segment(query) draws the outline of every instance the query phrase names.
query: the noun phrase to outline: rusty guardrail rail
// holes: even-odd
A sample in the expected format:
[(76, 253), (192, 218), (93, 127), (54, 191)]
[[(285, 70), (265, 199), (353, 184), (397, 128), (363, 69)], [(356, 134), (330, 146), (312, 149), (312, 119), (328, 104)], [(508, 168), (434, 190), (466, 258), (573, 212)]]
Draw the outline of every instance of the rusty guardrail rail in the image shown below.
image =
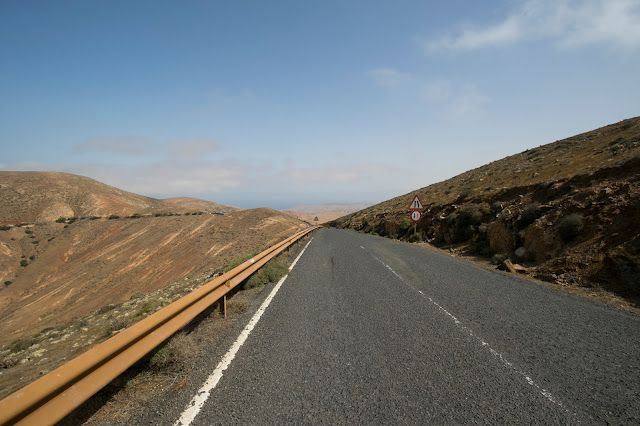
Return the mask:
[(301, 231), (273, 246), (233, 269), (209, 282), (146, 318), (128, 328), (5, 398), (0, 401), (0, 425), (27, 424), (55, 424), (156, 347), (217, 301), (221, 302), (221, 312), (226, 308), (226, 294), (266, 263), (310, 232), (319, 227), (312, 227)]

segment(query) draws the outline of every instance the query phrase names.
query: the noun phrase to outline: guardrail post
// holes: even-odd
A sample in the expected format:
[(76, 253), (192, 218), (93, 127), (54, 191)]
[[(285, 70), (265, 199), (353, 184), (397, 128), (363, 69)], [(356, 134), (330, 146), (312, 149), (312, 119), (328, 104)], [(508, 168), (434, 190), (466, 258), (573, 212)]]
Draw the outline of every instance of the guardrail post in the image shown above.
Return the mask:
[(226, 293), (219, 301), (218, 303), (219, 307), (219, 311), (220, 313), (224, 318), (225, 320), (227, 317), (227, 304)]

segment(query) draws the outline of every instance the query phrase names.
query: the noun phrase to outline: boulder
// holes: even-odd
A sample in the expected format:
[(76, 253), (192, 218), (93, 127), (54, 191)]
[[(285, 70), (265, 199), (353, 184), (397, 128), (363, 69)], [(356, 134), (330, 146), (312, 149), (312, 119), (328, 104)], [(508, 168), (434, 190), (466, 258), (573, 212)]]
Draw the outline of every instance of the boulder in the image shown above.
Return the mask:
[(491, 248), (494, 253), (511, 253), (515, 248), (515, 244), (514, 237), (509, 230), (506, 224), (502, 218), (501, 218), (491, 223), (487, 226), (487, 239)]
[(497, 269), (500, 270), (506, 271), (512, 273), (526, 273), (526, 268), (518, 264), (514, 264), (508, 259), (504, 261), (499, 265), (498, 265)]

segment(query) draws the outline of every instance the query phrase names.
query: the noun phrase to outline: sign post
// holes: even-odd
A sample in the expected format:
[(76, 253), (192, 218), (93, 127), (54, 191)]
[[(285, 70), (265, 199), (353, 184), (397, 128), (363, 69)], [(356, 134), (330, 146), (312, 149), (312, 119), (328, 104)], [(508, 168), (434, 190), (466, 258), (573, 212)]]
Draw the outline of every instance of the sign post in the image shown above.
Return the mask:
[(421, 211), (424, 207), (418, 196), (419, 195), (415, 195), (409, 207), (410, 212), (411, 210), (410, 217), (414, 224), (414, 235), (418, 234), (417, 233), (417, 222), (421, 221), (422, 215)]

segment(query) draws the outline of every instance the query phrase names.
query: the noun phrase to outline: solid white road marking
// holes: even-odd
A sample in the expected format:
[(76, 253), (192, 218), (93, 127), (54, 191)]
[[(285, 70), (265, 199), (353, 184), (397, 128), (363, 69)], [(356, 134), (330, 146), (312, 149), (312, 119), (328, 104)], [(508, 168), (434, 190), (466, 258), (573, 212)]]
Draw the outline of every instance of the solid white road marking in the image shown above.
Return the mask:
[[(422, 291), (417, 289), (396, 272), (388, 265), (371, 253), (368, 252), (371, 256), (393, 273), (400, 281), (413, 290), (419, 293), (423, 298), (427, 299), (442, 312), (447, 316), (452, 319), (457, 326), (471, 337), (479, 341), (482, 347), (486, 347), (493, 356), (500, 360), (501, 363), (506, 367), (510, 368), (524, 378), (529, 385), (533, 387), (542, 395), (551, 402), (566, 410), (568, 412), (570, 412), (563, 404), (548, 391), (537, 384), (525, 373), (512, 363), (505, 359), (503, 355), (491, 347), (487, 342), (477, 335), (469, 328), (461, 323), (458, 319), (430, 297), (426, 296)], [(570, 413), (574, 415), (576, 413)]]
[[(223, 375), (223, 371), (227, 369), (241, 347), (244, 343), (266, 309), (288, 276), (286, 274), (276, 285), (232, 346), (222, 359), (215, 369), (195, 395), (188, 406), (177, 421), (174, 424), (174, 426), (183, 426), (190, 425), (202, 408), (209, 397), (211, 392), (217, 385)], [(313, 239), (312, 237), (288, 269), (291, 270), (295, 265), (309, 245)]]

